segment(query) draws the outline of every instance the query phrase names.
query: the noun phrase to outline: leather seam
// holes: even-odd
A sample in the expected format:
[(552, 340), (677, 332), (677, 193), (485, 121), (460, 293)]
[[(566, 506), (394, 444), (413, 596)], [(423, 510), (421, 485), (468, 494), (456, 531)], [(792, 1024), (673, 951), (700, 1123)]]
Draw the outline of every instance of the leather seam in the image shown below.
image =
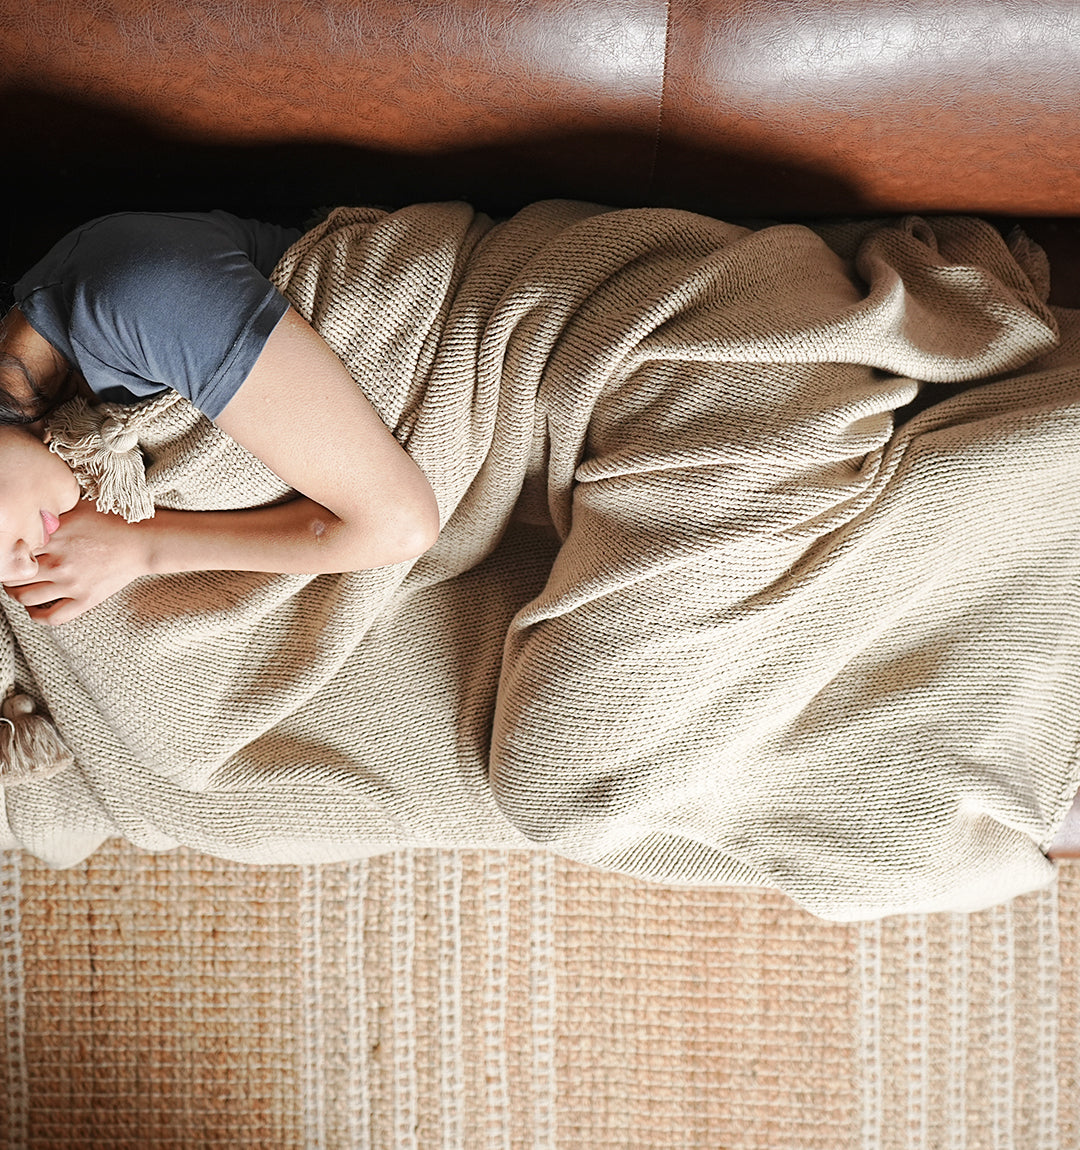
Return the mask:
[(653, 146), (646, 186), (646, 194), (651, 199), (654, 191), (657, 167), (664, 123), (665, 102), (668, 71), (668, 62), (671, 37), (672, 0), (664, 0), (665, 14), (665, 22), (662, 61), (662, 70)]

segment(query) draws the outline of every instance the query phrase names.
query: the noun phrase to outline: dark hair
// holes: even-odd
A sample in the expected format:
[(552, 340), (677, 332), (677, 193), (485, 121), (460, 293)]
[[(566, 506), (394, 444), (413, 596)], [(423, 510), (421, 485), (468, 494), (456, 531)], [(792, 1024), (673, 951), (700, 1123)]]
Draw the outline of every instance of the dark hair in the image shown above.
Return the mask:
[[(71, 397), (70, 375), (56, 392), (45, 390), (21, 358), (2, 349), (7, 332), (11, 313), (10, 307), (0, 320), (0, 425), (24, 425), (33, 423), (45, 417)], [(19, 382), (18, 391), (13, 390), (7, 382), (16, 376)]]

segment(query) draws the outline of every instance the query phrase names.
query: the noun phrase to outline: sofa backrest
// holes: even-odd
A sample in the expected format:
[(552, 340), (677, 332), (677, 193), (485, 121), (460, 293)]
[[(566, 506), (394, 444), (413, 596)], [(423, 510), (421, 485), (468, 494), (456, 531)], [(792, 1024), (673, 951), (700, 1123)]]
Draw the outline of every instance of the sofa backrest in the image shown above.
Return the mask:
[(4, 55), (0, 113), (10, 184), (20, 193), (25, 221), (78, 219), (123, 207), (224, 206), (277, 217), (325, 203), (462, 197), (499, 212), (534, 198), (565, 195), (619, 204), (671, 203), (730, 215), (777, 216), (940, 210), (1069, 216), (1080, 213), (1080, 6), (1073, 0), (352, 0), (105, 0), (0, 0)]

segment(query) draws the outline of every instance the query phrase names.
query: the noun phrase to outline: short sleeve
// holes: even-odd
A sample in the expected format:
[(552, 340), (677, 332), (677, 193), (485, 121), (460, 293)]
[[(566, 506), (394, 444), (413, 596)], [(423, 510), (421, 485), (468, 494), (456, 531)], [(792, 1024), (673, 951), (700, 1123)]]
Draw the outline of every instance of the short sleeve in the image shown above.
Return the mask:
[(212, 419), (222, 411), (247, 376), (289, 303), (267, 278), (278, 258), (300, 232), (239, 218), (225, 212), (204, 213), (122, 213), (97, 219), (67, 235), (15, 285), (16, 301), (29, 323), (81, 371), (94, 393), (122, 402), (176, 389)]

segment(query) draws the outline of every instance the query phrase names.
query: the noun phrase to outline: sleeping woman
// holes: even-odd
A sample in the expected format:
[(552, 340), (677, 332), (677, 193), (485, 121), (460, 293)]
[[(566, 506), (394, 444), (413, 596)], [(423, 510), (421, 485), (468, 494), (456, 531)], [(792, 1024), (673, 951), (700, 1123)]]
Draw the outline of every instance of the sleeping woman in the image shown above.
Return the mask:
[[(39, 623), (62, 625), (144, 575), (200, 570), (324, 573), (357, 570), (410, 560), (430, 548), (439, 531), (438, 508), (429, 482), (379, 419), (332, 350), (266, 278), (297, 232), (221, 213), (117, 214), (95, 220), (66, 236), (16, 284), (16, 302), (0, 330), (0, 581)], [(168, 512), (134, 525), (83, 502), (72, 472), (45, 446), (45, 414), (74, 395), (129, 403), (170, 387), (180, 392), (299, 493), (299, 497), (276, 507), (225, 513)], [(335, 452), (324, 449), (329, 428), (334, 428)]]
[[(461, 203), (336, 211), (305, 235), (221, 213), (115, 214), (75, 230), (19, 281), (0, 341), (0, 565), (4, 720), (0, 748), (0, 845), (22, 845), (59, 866), (80, 860), (113, 834), (155, 851), (178, 845), (261, 864), (342, 859), (410, 845), (543, 849), (658, 882), (772, 886), (827, 919), (985, 906), (1053, 881), (1048, 857), (1080, 783), (1080, 543), (1075, 529), (1080, 433), (1080, 314), (1048, 307), (1046, 261), (1035, 247), (975, 219), (941, 218), (749, 229), (689, 212), (543, 201), (498, 224)], [(143, 485), (147, 512), (114, 514), (94, 467), (123, 469)], [(31, 762), (19, 781), (8, 766), (18, 747)]]

